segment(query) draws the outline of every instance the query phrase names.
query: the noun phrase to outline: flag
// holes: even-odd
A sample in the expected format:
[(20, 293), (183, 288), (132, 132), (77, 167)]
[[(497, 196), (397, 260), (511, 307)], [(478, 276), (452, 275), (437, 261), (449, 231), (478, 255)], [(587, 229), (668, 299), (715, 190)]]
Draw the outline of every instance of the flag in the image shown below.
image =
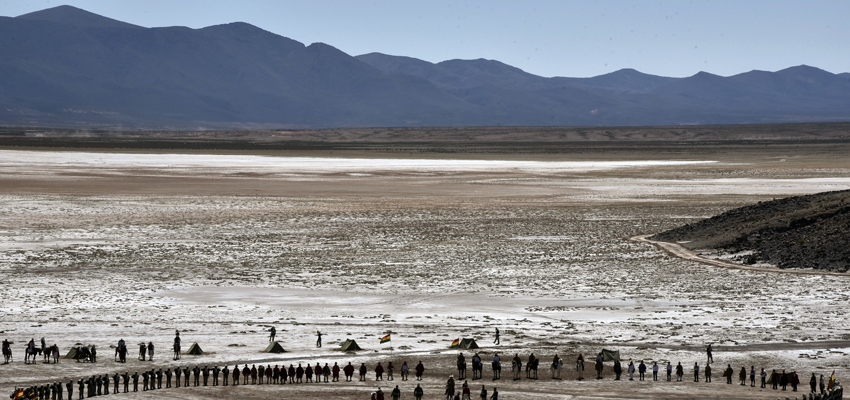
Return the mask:
[(834, 385), (835, 381), (835, 371), (833, 371), (830, 378), (828, 386), (828, 389), (832, 389)]
[(458, 347), (460, 343), (460, 339), (458, 338), (454, 340), (451, 345), (450, 348), (456, 348)]
[(381, 344), (392, 341), (391, 340), (391, 334), (387, 334), (387, 335), (381, 338), (380, 340), (380, 344)]

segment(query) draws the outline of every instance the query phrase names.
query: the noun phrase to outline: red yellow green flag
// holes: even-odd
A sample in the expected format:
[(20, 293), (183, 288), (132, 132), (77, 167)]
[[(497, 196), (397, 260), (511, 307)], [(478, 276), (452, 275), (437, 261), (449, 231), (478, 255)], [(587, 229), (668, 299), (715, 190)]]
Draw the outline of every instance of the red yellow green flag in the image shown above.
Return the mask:
[(380, 340), (380, 344), (381, 344), (392, 341), (391, 340), (391, 334), (387, 334), (387, 335), (381, 338)]
[(458, 338), (454, 340), (451, 345), (450, 348), (454, 348), (458, 347), (460, 343), (460, 339)]
[(835, 381), (835, 371), (833, 371), (830, 378), (828, 386), (828, 389), (832, 389), (834, 385)]

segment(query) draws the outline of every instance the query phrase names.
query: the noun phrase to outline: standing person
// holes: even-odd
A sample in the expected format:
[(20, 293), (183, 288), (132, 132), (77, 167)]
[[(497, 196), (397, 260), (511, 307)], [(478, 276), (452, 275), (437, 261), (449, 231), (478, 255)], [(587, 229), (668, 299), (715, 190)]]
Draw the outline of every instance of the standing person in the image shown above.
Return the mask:
[(779, 374), (775, 371), (777, 370), (773, 369), (770, 378), (773, 390), (777, 390), (778, 388), (779, 378)]
[(672, 379), (672, 373), (673, 369), (672, 364), (668, 360), (666, 367), (667, 380), (669, 383)]
[(394, 369), (394, 367), (391, 361), (389, 361), (386, 369), (387, 371), (387, 380), (389, 381), (393, 381), (394, 379), (393, 375)]
[(501, 344), (500, 343), (500, 332), (497, 326), (495, 329), (495, 338), (493, 343), (497, 345)]
[(384, 369), (380, 362), (378, 362), (376, 367), (374, 371), (376, 375), (375, 381), (382, 380), (383, 380), (383, 375)]
[(305, 381), (309, 383), (312, 382), (313, 369), (309, 363), (308, 363), (305, 369), (305, 373), (306, 377)]
[(819, 384), (820, 392), (822, 395), (825, 391), (826, 385), (825, 387), (824, 376), (822, 375), (820, 375), (820, 380)]
[(317, 332), (317, 341), (316, 346), (318, 347), (322, 347), (322, 334), (318, 329)]
[(181, 344), (181, 340), (179, 334), (179, 330), (175, 330), (175, 337), (173, 343), (173, 349), (174, 353), (173, 360), (179, 360), (180, 358)]
[(402, 380), (405, 381), (408, 379), (409, 373), (409, 367), (406, 362), (407, 361), (404, 361), (401, 368), (401, 372)]
[(750, 385), (751, 387), (755, 387), (755, 382), (756, 372), (754, 366), (751, 366), (750, 375)]
[(764, 368), (761, 368), (761, 375), (760, 373), (761, 379), (761, 388), (766, 388), (766, 380), (767, 374)]
[(174, 368), (175, 380), (175, 387), (178, 388), (180, 387), (181, 381), (181, 376), (182, 372), (179, 366)]
[(147, 348), (145, 343), (141, 342), (139, 345), (139, 360), (141, 361), (145, 361), (146, 359), (146, 352)]
[(810, 380), (811, 393), (816, 393), (817, 387), (817, 379), (815, 373), (812, 373), (812, 376)]
[(783, 391), (787, 390), (788, 380), (789, 382), (788, 376), (785, 371), (786, 370), (783, 370), (780, 376), (780, 387), (781, 385)]
[(419, 362), (415, 368), (415, 369), (417, 380), (422, 380), (422, 376), (424, 372), (425, 369), (424, 366), (420, 360)]
[(229, 380), (230, 371), (228, 365), (227, 367), (227, 363), (222, 370), (223, 386), (228, 386)]
[(492, 400), (498, 400), (498, 392), (497, 388), (494, 387), (493, 389), (493, 393), (490, 398)]
[(483, 384), (480, 392), (480, 396), (481, 400), (487, 400), (487, 391), (484, 385)]
[(576, 368), (578, 376), (577, 380), (582, 381), (583, 379), (583, 373), (585, 368), (584, 366), (584, 362), (583, 355), (579, 354), (577, 358), (576, 364)]
[(683, 375), (683, 367), (679, 361), (676, 367), (676, 373), (677, 381), (682, 381)]
[(710, 364), (707, 363), (705, 369), (705, 381), (706, 383), (710, 383), (711, 381), (711, 369)]
[(603, 365), (603, 361), (602, 353), (599, 353), (596, 357), (595, 363), (595, 367), (597, 374), (597, 380), (603, 379), (602, 377)]
[(398, 384), (393, 390), (391, 393), (391, 396), (393, 400), (399, 400), (401, 395), (401, 392), (398, 386)]
[(635, 367), (634, 366), (633, 361), (630, 360), (628, 368), (629, 378), (630, 381), (633, 381), (633, 376), (635, 371)]
[(712, 349), (712, 345), (713, 344), (709, 343), (706, 349), (707, 357), (707, 363), (709, 364), (713, 362)]
[(694, 382), (699, 382), (699, 367), (697, 362), (695, 362), (694, 367)]
[(240, 373), (241, 371), (237, 364), (234, 368), (232, 375), (233, 379), (233, 386), (235, 386), (239, 385), (240, 377)]
[(741, 386), (745, 386), (746, 384), (746, 380), (747, 374), (746, 370), (744, 366), (743, 365), (739, 373), (740, 384)]
[(653, 373), (653, 381), (657, 381), (658, 380), (657, 377), (659, 369), (657, 362), (654, 362), (652, 369)]
[(354, 371), (354, 366), (349, 361), (348, 365), (343, 368), (343, 372), (344, 372), (346, 378), (346, 382), (351, 382)]
[(154, 351), (154, 346), (152, 342), (149, 342), (147, 347), (148, 355), (148, 359), (149, 361), (153, 361)]
[(796, 372), (794, 372), (792, 376), (791, 374), (790, 381), (790, 383), (792, 386), (793, 391), (795, 392), (797, 391), (797, 387), (799, 384), (800, 383), (799, 378)]
[(361, 365), (358, 372), (359, 372), (359, 381), (365, 381), (366, 379), (367, 368), (365, 365), (365, 363), (361, 363)]
[(332, 382), (338, 382), (339, 380), (339, 375), (340, 369), (336, 361), (335, 364), (332, 368)]
[(646, 369), (646, 365), (644, 363), (642, 359), (638, 367), (639, 377), (640, 381), (644, 381)]
[(615, 373), (615, 380), (619, 381), (621, 376), (622, 371), (622, 367), (620, 362), (617, 358), (614, 363), (613, 369)]
[(269, 342), (273, 342), (275, 338), (276, 333), (276, 329), (273, 325), (269, 330), (270, 331)]
[[(322, 374), (325, 383), (329, 382), (329, 379), (328, 379), (331, 374), (331, 369), (326, 362), (324, 366), (322, 369)], [(391, 371), (389, 374), (391, 379)]]
[(423, 390), (419, 384), (418, 383), (415, 389), (414, 388), (413, 394), (416, 400), (421, 400), (423, 395)]

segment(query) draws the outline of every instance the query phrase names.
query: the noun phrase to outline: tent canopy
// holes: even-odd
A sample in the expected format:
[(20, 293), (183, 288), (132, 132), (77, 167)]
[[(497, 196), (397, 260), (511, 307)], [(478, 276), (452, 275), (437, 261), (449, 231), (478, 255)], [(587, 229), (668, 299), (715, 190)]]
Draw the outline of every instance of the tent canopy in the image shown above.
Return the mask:
[(195, 341), (190, 347), (187, 351), (186, 354), (191, 355), (202, 355), (203, 351), (197, 343)]
[(341, 350), (344, 351), (354, 351), (363, 350), (357, 345), (356, 341), (355, 341), (351, 339), (347, 339), (341, 346)]
[(604, 349), (602, 349), (603, 361), (607, 361), (620, 360), (620, 354), (618, 350), (617, 351), (613, 351)]
[(478, 349), (479, 347), (476, 342), (473, 338), (463, 338), (460, 343), (458, 347), (465, 349)]
[(278, 341), (274, 341), (273, 343), (269, 344), (265, 350), (263, 351), (266, 353), (285, 353), (286, 351), (280, 344)]

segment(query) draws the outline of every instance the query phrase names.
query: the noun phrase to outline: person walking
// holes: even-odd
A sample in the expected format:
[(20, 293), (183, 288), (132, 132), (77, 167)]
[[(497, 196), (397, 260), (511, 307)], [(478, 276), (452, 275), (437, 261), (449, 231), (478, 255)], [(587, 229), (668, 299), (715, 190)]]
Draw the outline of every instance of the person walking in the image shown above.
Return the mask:
[(321, 331), (317, 330), (317, 339), (316, 346), (320, 348), (321, 346), (322, 348), (322, 335)]
[(707, 357), (707, 363), (709, 364), (713, 362), (712, 349), (712, 345), (713, 344), (709, 343), (706, 349)]
[(500, 343), (500, 332), (497, 326), (495, 329), (495, 338), (493, 343), (497, 345), (501, 344)]

